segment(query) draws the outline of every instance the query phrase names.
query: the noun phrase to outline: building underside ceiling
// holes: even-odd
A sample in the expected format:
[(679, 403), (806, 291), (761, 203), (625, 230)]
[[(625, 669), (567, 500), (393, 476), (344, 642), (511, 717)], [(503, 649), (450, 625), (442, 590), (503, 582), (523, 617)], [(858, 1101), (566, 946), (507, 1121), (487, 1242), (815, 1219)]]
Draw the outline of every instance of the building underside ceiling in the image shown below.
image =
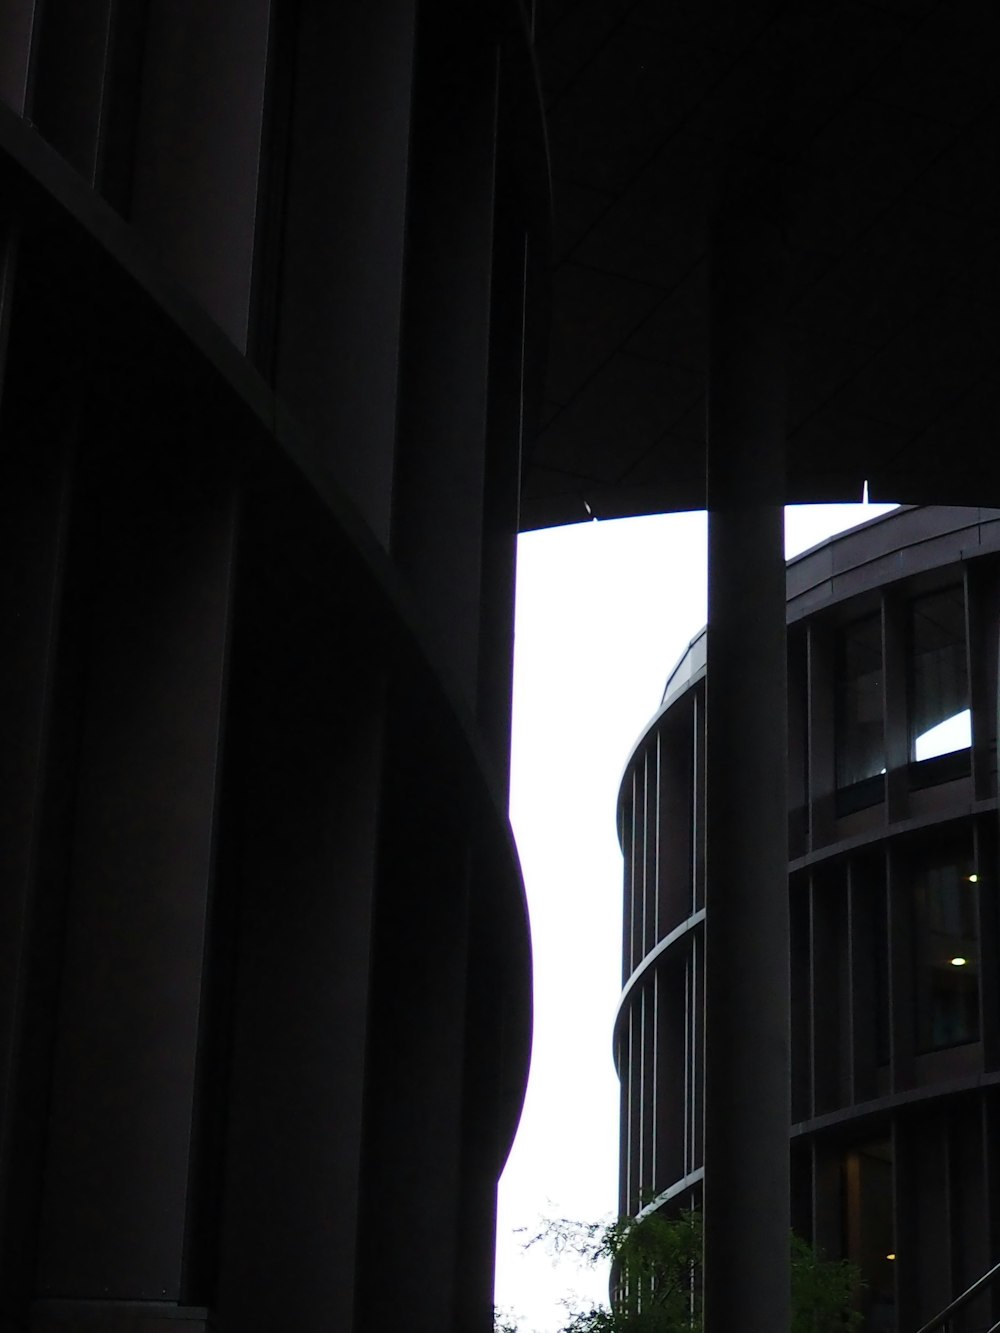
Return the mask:
[(1000, 28), (989, 0), (768, 1), (764, 0), (539, 0), (535, 34), (549, 129), (555, 215), (552, 323), (542, 424), (525, 471), (523, 527), (704, 506), (708, 233), (723, 194), (765, 175), (788, 247), (788, 501), (858, 500), (867, 479), (872, 497), (920, 503), (1000, 503), (1000, 84)]

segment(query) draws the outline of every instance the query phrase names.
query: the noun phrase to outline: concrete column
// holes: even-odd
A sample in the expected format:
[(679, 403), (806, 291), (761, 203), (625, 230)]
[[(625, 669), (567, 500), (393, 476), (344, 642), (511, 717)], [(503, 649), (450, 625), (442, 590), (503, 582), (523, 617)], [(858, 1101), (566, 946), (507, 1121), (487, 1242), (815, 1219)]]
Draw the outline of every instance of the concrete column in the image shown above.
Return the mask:
[[(72, 825), (62, 810), (57, 815), (67, 841), (62, 884), (37, 883), (38, 930), (59, 930), (58, 999), (44, 1019), (53, 1024), (51, 1051), (32, 1050), (31, 1016), (49, 1005), (42, 986), (53, 984), (48, 960), (26, 993), (25, 1066), (46, 1060), (48, 1081), (44, 1102), (35, 1076), (22, 1084), (29, 1103), (43, 1110), (45, 1132), (32, 1328), (153, 1329), (185, 1307), (193, 1328), (205, 1319), (187, 1301), (185, 1274), (198, 1185), (192, 1167), (199, 1131), (206, 982), (204, 961), (213, 908), (218, 823), (216, 818), (233, 583), (237, 500), (228, 481), (203, 466), (194, 485), (182, 454), (167, 459), (151, 431), (145, 452), (124, 448), (135, 433), (126, 417), (116, 441), (103, 412), (81, 423), (80, 463), (73, 500), (76, 511), (65, 558), (69, 579), (62, 596), (59, 653), (74, 669), (79, 712), (72, 762)], [(41, 954), (53, 947), (40, 938), (34, 946)], [(52, 698), (53, 710), (77, 702)], [(65, 892), (64, 916), (55, 908)]]
[[(275, 76), (290, 81), (290, 124), (276, 136), (273, 170), (287, 173), (273, 184), (280, 252), (261, 278), (258, 358), (263, 366), (273, 360), (275, 388), (292, 413), (316, 434), (337, 479), (380, 542), (388, 544), (391, 518), (410, 154), (416, 18), (415, 0), (354, 1), (333, 5), (324, 0), (302, 0), (295, 6), (281, 5), (277, 36), (285, 48), (275, 56)], [(273, 321), (275, 346), (267, 348), (269, 321)]]
[(479, 17), (443, 0), (421, 5), (410, 156), (405, 300), (401, 346), (398, 430), (393, 484), (391, 550), (396, 565), (415, 598), (438, 656), (473, 711), (478, 705), (485, 498), (488, 482), (500, 477), (488, 477), (491, 339), (494, 328), (491, 309), (496, 207), (496, 141), (499, 88), (499, 51)]
[(705, 1333), (775, 1333), (789, 1327), (789, 942), (787, 876), (785, 574), (783, 554), (784, 442), (784, 374), (780, 321), (785, 257), (777, 229), (763, 219), (732, 209), (713, 240), (711, 345), (708, 398), (709, 606), (707, 686), (705, 1144)]

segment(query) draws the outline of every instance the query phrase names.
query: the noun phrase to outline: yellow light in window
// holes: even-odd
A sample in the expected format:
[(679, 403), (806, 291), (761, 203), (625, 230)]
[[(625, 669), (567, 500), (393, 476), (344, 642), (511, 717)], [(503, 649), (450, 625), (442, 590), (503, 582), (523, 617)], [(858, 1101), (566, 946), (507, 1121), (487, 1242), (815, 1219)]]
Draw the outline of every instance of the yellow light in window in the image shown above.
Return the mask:
[(960, 956), (955, 956), (950, 961), (952, 966), (957, 967), (961, 967), (967, 965), (967, 958)]
[(896, 1252), (890, 1252), (885, 1255), (886, 1259), (892, 1261), (896, 1259)]

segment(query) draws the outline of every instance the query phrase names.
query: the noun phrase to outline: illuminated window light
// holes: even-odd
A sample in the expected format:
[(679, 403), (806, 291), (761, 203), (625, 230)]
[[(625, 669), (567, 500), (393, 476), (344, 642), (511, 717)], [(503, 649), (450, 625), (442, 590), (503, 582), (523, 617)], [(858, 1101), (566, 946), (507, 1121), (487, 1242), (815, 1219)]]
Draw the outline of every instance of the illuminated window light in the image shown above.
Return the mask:
[(896, 1252), (890, 1252), (885, 1255), (886, 1259), (892, 1261), (896, 1259)]
[(967, 965), (967, 959), (961, 956), (957, 956), (950, 959), (950, 961), (952, 966), (957, 967), (961, 967)]

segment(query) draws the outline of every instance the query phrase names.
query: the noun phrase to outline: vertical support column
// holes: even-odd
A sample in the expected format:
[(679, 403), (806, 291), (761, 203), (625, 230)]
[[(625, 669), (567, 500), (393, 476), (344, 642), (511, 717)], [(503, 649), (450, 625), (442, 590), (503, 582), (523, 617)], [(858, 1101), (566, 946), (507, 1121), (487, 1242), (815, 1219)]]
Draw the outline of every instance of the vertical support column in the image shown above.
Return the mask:
[[(378, 1333), (392, 1327), (398, 1315), (400, 1292), (406, 1292), (407, 1316), (413, 1328), (460, 1329), (459, 1312), (470, 1298), (459, 1279), (464, 1116), (473, 901), (480, 887), (472, 882), (474, 829), (470, 831), (460, 793), (447, 781), (428, 783), (427, 773), (448, 773), (447, 738), (436, 732), (418, 695), (399, 681), (389, 715), (376, 901), (373, 925), (365, 1081), (365, 1135), (362, 1150), (358, 1232), (356, 1333)], [(434, 1237), (433, 1245), (414, 1243), (413, 1236)], [(392, 1254), (392, 1279), (386, 1277), (386, 1254)]]
[(227, 734), (221, 877), (226, 919), (216, 929), (223, 1050), (224, 1160), (220, 1174), (218, 1277), (211, 1303), (220, 1330), (263, 1333), (280, 1328), (310, 1333), (357, 1328), (356, 1276), (374, 904), (388, 718), (388, 674), (371, 621), (354, 620), (350, 598), (340, 598), (320, 523), (310, 521), (297, 483), (286, 490), (278, 477), (249, 498), (244, 511)]
[[(75, 656), (66, 643), (74, 637), (65, 613), (68, 589), (76, 573), (67, 560), (75, 480), (78, 407), (73, 395), (51, 392), (63, 352), (43, 317), (26, 300), (26, 287), (16, 282), (16, 236), (4, 237), (0, 294), (0, 374), (5, 382), (0, 417), (0, 612), (7, 628), (0, 641), (0, 733), (5, 738), (0, 751), (0, 976), (0, 1304), (7, 1319), (27, 1326), (29, 1301), (34, 1291), (38, 1222), (49, 1106), (48, 1093), (60, 959), (64, 888), (74, 800), (75, 711), (68, 681)], [(47, 362), (43, 352), (43, 329), (49, 333)]]
[(439, 1), (422, 6), (418, 41), (407, 226), (406, 298), (401, 346), (399, 420), (393, 492), (391, 551), (424, 616), (430, 639), (471, 709), (477, 709), (479, 688), (484, 502), (487, 483), (488, 416), (500, 51), (479, 20)]
[[(491, 347), (483, 504), (477, 720), (506, 792), (509, 786), (517, 536), (525, 397), (524, 393), (528, 276), (530, 239), (503, 207), (508, 192), (502, 174), (504, 164), (501, 144), (497, 144), (498, 168), (501, 174), (495, 223), (491, 301)], [(503, 103), (502, 63), (498, 113)]]
[[(147, 0), (148, 16), (142, 60), (142, 91), (135, 132), (135, 162), (131, 169), (131, 222), (242, 352), (247, 350), (265, 119), (265, 83), (271, 27), (270, 0), (242, 0), (205, 6), (194, 0)], [(114, 180), (107, 180), (106, 189), (114, 191)]]
[[(409, 164), (416, 18), (414, 0), (331, 5), (323, 0), (303, 0), (297, 5), (279, 7), (293, 23), (294, 82), (285, 163), (273, 162), (270, 193), (280, 225), (280, 253), (271, 265), (272, 298), (260, 292), (262, 308), (273, 298), (277, 329), (273, 351), (275, 386), (293, 413), (315, 431), (338, 480), (381, 542), (389, 542), (396, 423), (399, 343), (402, 318), (406, 199)], [(267, 356), (266, 327), (257, 331), (259, 356)]]
[(707, 694), (707, 888), (705, 1082), (705, 1332), (778, 1333), (789, 1322), (789, 931), (787, 874), (785, 566), (783, 557), (784, 433), (784, 381), (781, 321), (785, 255), (777, 228), (757, 216), (732, 209), (713, 239), (708, 407), (709, 607)]
[(129, 456), (115, 446), (99, 457), (103, 416), (84, 426), (78, 522), (68, 561), (82, 566), (87, 623), (81, 641), (85, 687), (75, 769), (75, 827), (69, 840), (69, 872), (55, 1043), (52, 1062), (33, 1327), (42, 1330), (65, 1319), (99, 1322), (102, 1328), (156, 1327), (157, 1313), (128, 1311), (128, 1302), (184, 1304), (187, 1226), (196, 1185), (190, 1174), (199, 1095), (199, 1048), (203, 1032), (204, 958), (215, 876), (217, 782), (226, 684), (237, 501), (230, 483), (205, 471), (195, 484), (184, 466), (154, 449)]

